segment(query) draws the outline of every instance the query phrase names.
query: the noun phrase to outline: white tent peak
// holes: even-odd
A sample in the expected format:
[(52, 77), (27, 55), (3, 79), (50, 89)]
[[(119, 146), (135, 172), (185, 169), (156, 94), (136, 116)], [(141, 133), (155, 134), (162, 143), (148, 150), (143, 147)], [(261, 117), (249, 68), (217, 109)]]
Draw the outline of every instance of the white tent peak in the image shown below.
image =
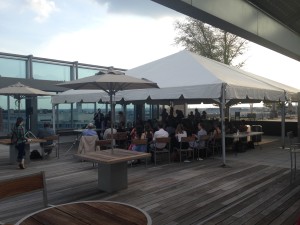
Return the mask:
[(225, 84), (229, 86), (243, 87), (259, 89), (276, 90), (284, 90), (288, 93), (295, 93), (299, 91), (298, 89), (277, 82), (251, 73), (213, 60), (196, 54), (187, 50), (183, 50), (168, 56), (126, 71), (125, 73), (137, 77), (145, 77), (158, 83), (161, 88), (168, 87), (200, 85), (215, 84)]
[[(151, 100), (161, 104), (167, 102), (179, 100), (183, 100), (189, 104), (196, 104), (200, 102), (212, 103), (219, 102), (222, 95), (222, 87), (225, 87), (225, 95), (226, 104), (230, 105), (239, 102), (248, 103), (259, 102), (264, 100), (269, 101), (284, 101), (289, 100), (294, 96), (296, 97), (291, 100), (296, 100), (298, 89), (274, 81), (215, 61), (198, 55), (186, 50), (184, 50), (163, 58), (126, 71), (125, 73), (133, 77), (140, 78), (145, 78), (148, 80), (152, 80), (158, 83), (161, 89), (150, 89), (122, 91), (119, 94), (124, 101), (130, 102)], [(66, 101), (76, 101), (73, 95), (72, 99)], [(86, 100), (93, 100), (90, 95)], [(53, 102), (61, 102), (61, 99)]]

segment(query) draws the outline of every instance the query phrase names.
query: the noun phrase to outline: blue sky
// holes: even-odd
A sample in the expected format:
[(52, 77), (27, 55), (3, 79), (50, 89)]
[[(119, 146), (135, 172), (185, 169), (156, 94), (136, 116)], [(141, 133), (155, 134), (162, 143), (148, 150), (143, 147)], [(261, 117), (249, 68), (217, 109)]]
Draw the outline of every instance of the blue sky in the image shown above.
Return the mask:
[[(130, 69), (180, 51), (182, 47), (174, 46), (174, 38), (177, 34), (174, 30), (174, 21), (185, 16), (149, 0), (0, 0), (0, 27), (1, 31), (0, 40), (0, 51), (4, 52), (28, 55), (33, 54), (34, 56), (74, 61), (105, 66), (112, 66)], [(251, 43), (248, 51), (244, 56), (247, 60), (243, 69), (295, 87), (300, 89), (300, 63), (267, 49)]]

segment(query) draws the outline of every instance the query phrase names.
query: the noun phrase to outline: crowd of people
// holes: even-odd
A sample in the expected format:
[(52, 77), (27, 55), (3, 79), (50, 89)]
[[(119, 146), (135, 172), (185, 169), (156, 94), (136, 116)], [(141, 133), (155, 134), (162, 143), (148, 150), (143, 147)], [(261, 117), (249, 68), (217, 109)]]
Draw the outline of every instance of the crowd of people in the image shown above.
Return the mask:
[[(151, 148), (154, 148), (154, 144), (156, 139), (160, 137), (170, 137), (170, 147), (174, 160), (176, 157), (176, 149), (192, 147), (202, 149), (206, 145), (206, 141), (202, 140), (201, 136), (209, 136), (208, 142), (220, 141), (221, 131), (221, 127), (218, 120), (207, 120), (207, 115), (205, 111), (201, 113), (195, 108), (195, 113), (191, 112), (189, 114), (185, 119), (182, 110), (176, 110), (174, 116), (174, 111), (171, 106), (169, 113), (167, 113), (166, 109), (163, 109), (161, 115), (161, 120), (151, 120), (145, 121), (139, 120), (135, 122), (133, 127), (127, 128), (125, 126), (125, 117), (122, 111), (118, 112), (119, 118), (119, 125), (117, 129), (113, 127), (113, 134), (120, 132), (127, 132), (128, 136), (128, 150), (132, 150), (142, 152), (151, 152)], [(83, 131), (81, 136), (98, 136), (98, 140), (111, 138), (111, 124), (111, 114), (110, 110), (105, 116), (99, 108), (93, 118), (95, 123), (89, 123)], [(12, 130), (12, 133), (16, 133), (17, 139), (15, 144), (18, 151), (18, 156), (19, 168), (24, 169), (25, 167), (25, 143), (29, 140), (25, 135), (25, 130), (23, 124), (23, 119), (19, 116)], [(234, 133), (238, 130), (241, 132), (248, 130), (243, 121), (237, 126), (227, 121), (225, 123), (225, 133)], [(44, 138), (55, 134), (49, 123), (45, 122), (43, 128), (38, 131), (37, 137)], [(192, 136), (196, 137), (196, 142), (192, 144), (187, 143), (180, 145), (182, 137), (187, 137)], [(147, 145), (135, 145), (129, 143), (134, 139), (147, 139)], [(166, 147), (166, 143), (160, 143), (155, 146), (158, 149), (162, 149)], [(233, 146), (238, 152), (239, 144), (241, 143), (233, 141)], [(52, 144), (52, 141), (48, 141), (41, 144), (41, 147)], [(50, 156), (51, 149), (46, 153)]]

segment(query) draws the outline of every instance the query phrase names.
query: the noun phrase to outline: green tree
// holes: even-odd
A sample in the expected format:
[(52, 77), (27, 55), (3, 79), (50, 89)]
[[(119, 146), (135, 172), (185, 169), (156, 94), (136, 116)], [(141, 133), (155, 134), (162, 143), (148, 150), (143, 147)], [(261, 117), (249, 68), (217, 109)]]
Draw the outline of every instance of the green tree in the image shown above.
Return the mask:
[(239, 56), (243, 55), (247, 47), (247, 41), (241, 38), (226, 31), (213, 27), (198, 20), (188, 17), (187, 17), (182, 21), (179, 20), (175, 21), (175, 29), (178, 33), (178, 35), (175, 39), (175, 44), (180, 45), (184, 47), (188, 50), (195, 53), (222, 63), (229, 65), (235, 66), (239, 68), (244, 65), (245, 61), (242, 62), (236, 65), (233, 65), (233, 60)]

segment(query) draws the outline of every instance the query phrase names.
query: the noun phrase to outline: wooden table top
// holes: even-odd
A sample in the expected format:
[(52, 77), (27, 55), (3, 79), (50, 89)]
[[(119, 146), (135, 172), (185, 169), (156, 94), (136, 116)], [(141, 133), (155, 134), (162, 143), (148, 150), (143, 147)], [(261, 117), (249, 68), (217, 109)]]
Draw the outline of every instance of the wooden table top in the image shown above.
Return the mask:
[[(73, 132), (80, 133), (81, 133), (88, 128), (84, 128), (86, 129), (74, 129)], [(103, 131), (104, 129), (93, 128), (93, 129), (90, 130), (99, 131)]]
[(108, 201), (86, 201), (84, 202), (78, 202), (59, 205), (44, 209), (31, 214), (25, 217), (16, 223), (16, 225), (45, 225), (47, 224), (56, 225), (70, 224), (83, 225), (87, 224), (100, 225), (151, 225), (152, 221), (149, 215), (141, 209), (124, 203)]
[(236, 133), (232, 134), (226, 134), (225, 137), (228, 138), (241, 138), (250, 136), (261, 135), (264, 133), (262, 132), (240, 132), (238, 136)]
[(117, 148), (113, 150), (113, 154), (111, 149), (103, 150), (94, 152), (90, 152), (83, 154), (75, 154), (75, 156), (81, 159), (93, 162), (101, 163), (106, 164), (111, 164), (128, 161), (136, 159), (148, 158), (152, 156), (151, 155), (150, 153), (145, 153), (128, 150), (120, 149)]
[[(30, 139), (30, 141), (26, 142), (26, 144), (35, 143), (42, 143), (47, 141), (45, 139), (41, 139), (37, 138), (38, 139), (33, 138), (35, 139)], [(11, 139), (9, 138), (7, 139), (0, 139), (0, 144), (9, 145), (13, 144), (11, 143)]]

